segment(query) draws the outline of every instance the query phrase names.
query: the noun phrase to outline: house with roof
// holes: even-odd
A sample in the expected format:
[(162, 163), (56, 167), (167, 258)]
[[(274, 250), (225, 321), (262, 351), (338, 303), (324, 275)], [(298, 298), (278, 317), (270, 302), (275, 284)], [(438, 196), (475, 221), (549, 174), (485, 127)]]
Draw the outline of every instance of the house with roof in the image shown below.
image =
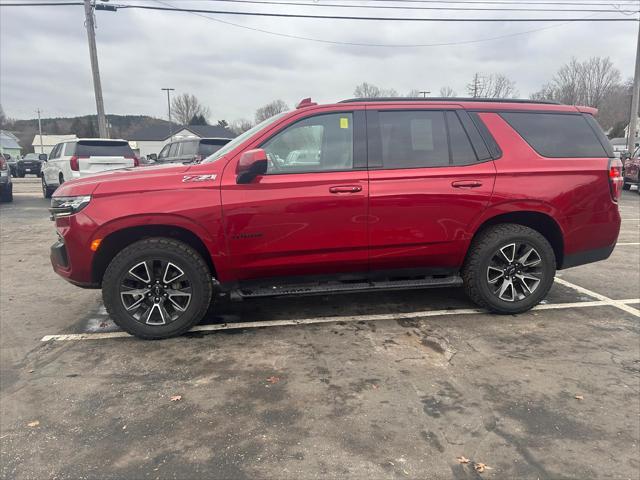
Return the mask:
[(130, 135), (128, 139), (132, 149), (136, 150), (141, 157), (159, 153), (166, 144), (176, 140), (188, 138), (234, 138), (236, 135), (227, 128), (216, 125), (196, 125), (182, 126), (173, 124), (170, 132), (169, 125), (156, 125), (141, 128)]
[(32, 142), (33, 150), (36, 154), (44, 153), (48, 155), (58, 143), (60, 143), (78, 138), (75, 134), (61, 135), (50, 135), (44, 134), (42, 135), (36, 134)]
[(9, 154), (13, 158), (15, 158), (21, 154), (21, 147), (18, 139), (15, 135), (8, 131), (0, 130), (0, 153)]

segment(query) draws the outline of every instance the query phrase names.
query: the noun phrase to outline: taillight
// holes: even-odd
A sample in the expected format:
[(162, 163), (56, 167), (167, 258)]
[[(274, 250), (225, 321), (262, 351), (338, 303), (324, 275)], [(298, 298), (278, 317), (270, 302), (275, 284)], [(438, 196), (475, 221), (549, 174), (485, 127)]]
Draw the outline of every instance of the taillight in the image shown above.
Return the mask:
[(624, 178), (623, 180), (622, 169), (623, 165), (620, 159), (614, 158), (609, 160), (609, 173), (608, 171), (610, 190), (612, 199), (616, 202), (618, 201), (621, 195), (623, 188)]
[(79, 171), (79, 161), (78, 157), (74, 155), (70, 159), (70, 166), (71, 170), (75, 171)]

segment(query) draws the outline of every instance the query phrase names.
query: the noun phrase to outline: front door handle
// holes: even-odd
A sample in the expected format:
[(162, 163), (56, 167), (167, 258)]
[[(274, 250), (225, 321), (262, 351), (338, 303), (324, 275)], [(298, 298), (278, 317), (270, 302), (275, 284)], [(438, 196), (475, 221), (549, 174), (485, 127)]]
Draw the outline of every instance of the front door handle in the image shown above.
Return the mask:
[(482, 182), (477, 180), (463, 180), (459, 181), (454, 181), (451, 185), (456, 188), (476, 188), (482, 186)]
[(341, 186), (333, 186), (329, 188), (330, 192), (335, 194), (344, 193), (356, 193), (361, 191), (362, 187), (358, 185), (345, 185)]

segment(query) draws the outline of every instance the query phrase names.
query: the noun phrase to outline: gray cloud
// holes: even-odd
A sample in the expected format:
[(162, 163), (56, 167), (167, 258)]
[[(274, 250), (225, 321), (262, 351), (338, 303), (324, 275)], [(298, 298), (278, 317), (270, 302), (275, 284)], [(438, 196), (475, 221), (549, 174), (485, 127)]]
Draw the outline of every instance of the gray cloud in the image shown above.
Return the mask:
[[(317, 101), (328, 102), (351, 96), (355, 85), (367, 81), (404, 93), (414, 88), (438, 91), (441, 86), (449, 85), (462, 95), (474, 71), (503, 73), (514, 79), (521, 94), (525, 96), (539, 88), (569, 57), (610, 56), (625, 78), (632, 75), (637, 27), (634, 23), (590, 23), (565, 25), (531, 34), (467, 45), (425, 48), (376, 48), (323, 44), (274, 36), (230, 26), (185, 13), (171, 13), (122, 9), (117, 12), (97, 12), (98, 30), (97, 39), (106, 108), (109, 113), (139, 113), (164, 117), (166, 113), (166, 98), (159, 88), (168, 86), (197, 95), (212, 111), (212, 119), (251, 117), (257, 107), (275, 98), (282, 98), (292, 106), (302, 97), (312, 96)], [(7, 115), (18, 118), (33, 118), (35, 108), (41, 108), (46, 116), (67, 116), (94, 113), (95, 109), (82, 7), (33, 8), (3, 8), (0, 17), (0, 99)], [(489, 24), (440, 24), (294, 20), (267, 18), (221, 17), (226, 21), (288, 34), (348, 42), (409, 44), (465, 41), (511, 34), (548, 25), (503, 23)], [(174, 4), (203, 6), (204, 2), (172, 0)], [(431, 15), (421, 12), (415, 16)]]

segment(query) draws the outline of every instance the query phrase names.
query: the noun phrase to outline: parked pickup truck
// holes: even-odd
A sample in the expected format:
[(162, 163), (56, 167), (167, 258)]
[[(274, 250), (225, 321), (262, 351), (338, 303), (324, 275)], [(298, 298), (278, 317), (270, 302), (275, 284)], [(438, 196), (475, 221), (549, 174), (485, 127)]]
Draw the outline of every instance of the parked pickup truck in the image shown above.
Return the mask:
[(203, 318), (215, 293), (227, 293), (236, 299), (295, 294), (322, 294), (368, 290), (463, 286), (471, 300), (494, 313), (515, 314), (531, 309), (547, 295), (557, 270), (608, 258), (616, 243), (621, 223), (617, 203), (622, 189), (621, 163), (594, 118), (595, 109), (532, 101), (461, 99), (393, 99), (352, 99), (329, 105), (318, 105), (305, 98), (296, 109), (272, 117), (239, 136), (197, 165), (171, 165), (107, 173), (65, 182), (54, 193), (50, 207), (59, 238), (50, 251), (54, 270), (68, 281), (83, 287), (102, 288), (103, 302), (114, 321), (127, 332), (150, 340), (184, 333)]

